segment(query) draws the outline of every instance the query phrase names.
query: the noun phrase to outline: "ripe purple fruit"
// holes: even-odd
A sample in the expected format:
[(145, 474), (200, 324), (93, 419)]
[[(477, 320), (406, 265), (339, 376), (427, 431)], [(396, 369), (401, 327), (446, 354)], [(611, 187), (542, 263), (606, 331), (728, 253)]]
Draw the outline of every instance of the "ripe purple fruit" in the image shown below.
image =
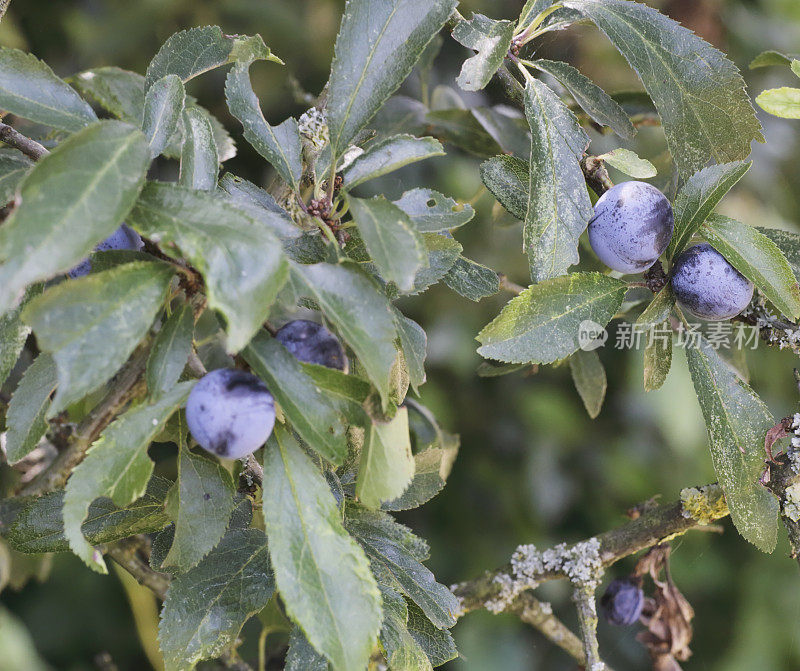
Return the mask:
[[(133, 250), (137, 251), (143, 248), (144, 242), (137, 232), (125, 224), (122, 224), (118, 229), (107, 238), (96, 246), (94, 251), (125, 250)], [(74, 279), (89, 274), (91, 267), (91, 261), (87, 258), (68, 272), (68, 275)]]
[(595, 205), (593, 218), (589, 221), (588, 236), (592, 248), (600, 260), (611, 269), (627, 274), (643, 272), (652, 266), (666, 249), (672, 237), (674, 222), (672, 207), (666, 197), (652, 185), (637, 181), (627, 181), (614, 186), (601, 196)]
[(272, 431), (275, 420), (274, 399), (264, 383), (257, 377), (244, 371), (229, 369), (219, 369), (206, 374), (192, 389), (186, 404), (186, 420), (192, 436), (206, 450), (222, 457), (233, 459), (239, 459), (253, 452), (265, 443)]
[(644, 603), (644, 594), (637, 580), (630, 578), (614, 579), (609, 585), (601, 599), (600, 604), (604, 617), (610, 624), (620, 626), (627, 626), (635, 624), (641, 615)]
[(294, 320), (286, 324), (277, 331), (275, 338), (287, 348), (292, 355), (300, 361), (307, 363), (316, 364), (340, 370), (346, 371), (348, 363), (341, 343), (334, 335), (323, 326), (315, 322), (304, 320)]
[(728, 319), (737, 315), (745, 309), (752, 298), (754, 288), (752, 283), (743, 276), (717, 251), (710, 244), (702, 243), (688, 248), (677, 257), (671, 272), (671, 284), (674, 295), (682, 307), (695, 316), (705, 320), (714, 321)]

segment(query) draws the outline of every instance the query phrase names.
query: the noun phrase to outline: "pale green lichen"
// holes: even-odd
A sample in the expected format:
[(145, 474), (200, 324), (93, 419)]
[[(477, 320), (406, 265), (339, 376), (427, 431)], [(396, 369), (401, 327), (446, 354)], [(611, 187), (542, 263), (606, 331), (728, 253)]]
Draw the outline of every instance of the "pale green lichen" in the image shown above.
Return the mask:
[(692, 519), (701, 524), (706, 525), (730, 513), (722, 489), (718, 484), (710, 484), (699, 488), (695, 487), (684, 488), (681, 492), (682, 515), (688, 519)]
[(600, 557), (600, 542), (596, 537), (571, 545), (563, 543), (551, 548), (539, 551), (534, 545), (520, 545), (511, 557), (511, 572), (497, 574), (492, 581), (499, 588), (497, 594), (484, 605), (490, 612), (497, 613), (506, 610), (513, 600), (523, 591), (537, 588), (541, 576), (555, 572), (566, 576), (573, 584), (586, 586), (594, 589), (603, 567)]
[(795, 522), (800, 522), (800, 482), (796, 482), (785, 489), (785, 498), (783, 510), (784, 516)]

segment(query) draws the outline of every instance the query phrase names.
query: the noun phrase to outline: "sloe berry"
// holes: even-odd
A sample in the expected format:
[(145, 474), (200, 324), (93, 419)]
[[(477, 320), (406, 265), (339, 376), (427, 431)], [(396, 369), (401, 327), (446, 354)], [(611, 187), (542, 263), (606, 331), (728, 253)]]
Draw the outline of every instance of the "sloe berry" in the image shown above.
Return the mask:
[(601, 196), (594, 207), (594, 215), (588, 225), (588, 236), (592, 248), (600, 260), (611, 269), (624, 273), (640, 273), (650, 268), (666, 249), (672, 237), (674, 222), (672, 207), (666, 197), (652, 185), (637, 181), (627, 181), (614, 186)]
[(300, 361), (307, 363), (316, 364), (344, 371), (347, 369), (347, 361), (343, 347), (338, 338), (323, 326), (315, 322), (300, 319), (289, 322), (279, 329), (276, 334), (276, 339), (287, 348), (292, 355)]
[(274, 399), (264, 383), (257, 377), (244, 371), (229, 369), (219, 369), (206, 374), (192, 389), (186, 404), (186, 420), (192, 436), (206, 450), (223, 457), (233, 459), (241, 458), (253, 452), (265, 443), (272, 431), (275, 420)]
[(610, 624), (620, 626), (627, 626), (635, 624), (641, 615), (644, 603), (644, 594), (638, 582), (631, 578), (613, 579), (600, 600), (600, 604), (604, 617)]
[[(141, 250), (144, 246), (144, 242), (137, 232), (123, 223), (118, 229), (107, 238), (95, 247), (95, 251), (124, 250)], [(91, 261), (87, 258), (70, 270), (67, 274), (73, 279), (87, 275), (91, 270)]]
[(743, 276), (717, 251), (709, 243), (701, 243), (688, 248), (677, 257), (671, 272), (671, 284), (675, 297), (682, 307), (695, 316), (705, 320), (714, 321), (728, 319), (737, 315), (745, 309), (751, 300), (754, 288), (752, 283)]

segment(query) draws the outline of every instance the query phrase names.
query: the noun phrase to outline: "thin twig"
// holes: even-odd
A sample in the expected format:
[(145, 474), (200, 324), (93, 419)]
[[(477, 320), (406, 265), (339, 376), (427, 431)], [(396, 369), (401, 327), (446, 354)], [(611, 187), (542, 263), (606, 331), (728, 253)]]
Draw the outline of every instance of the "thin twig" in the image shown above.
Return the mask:
[(150, 567), (145, 558), (149, 553), (151, 542), (144, 536), (136, 536), (116, 542), (105, 549), (107, 555), (136, 579), (138, 583), (150, 589), (159, 599), (164, 600), (171, 580), (169, 575), (155, 571)]
[[(582, 640), (553, 613), (550, 604), (541, 602), (530, 592), (524, 592), (516, 598), (505, 612), (515, 614), (524, 622), (535, 628), (549, 640), (569, 655), (581, 666), (586, 667), (586, 657)], [(613, 671), (610, 667), (606, 666), (606, 671)]]
[(150, 347), (148, 343), (137, 350), (125, 366), (115, 378), (106, 396), (89, 414), (80, 424), (70, 439), (67, 449), (60, 453), (46, 469), (17, 493), (21, 495), (39, 495), (63, 487), (74, 467), (82, 461), (84, 454), (101, 433), (130, 401), (144, 394), (147, 389), (143, 378)]
[[(35, 161), (50, 153), (44, 146), (20, 133), (12, 127), (4, 123), (0, 123), (0, 141), (11, 147), (17, 149)], [(0, 4), (0, 10), (3, 11), (2, 7)], [(1, 18), (3, 13), (0, 13)]]
[(597, 635), (597, 616), (595, 596), (596, 580), (574, 584), (573, 601), (576, 606), (582, 638), (585, 658), (585, 666), (587, 671), (605, 671), (606, 667), (600, 656)]

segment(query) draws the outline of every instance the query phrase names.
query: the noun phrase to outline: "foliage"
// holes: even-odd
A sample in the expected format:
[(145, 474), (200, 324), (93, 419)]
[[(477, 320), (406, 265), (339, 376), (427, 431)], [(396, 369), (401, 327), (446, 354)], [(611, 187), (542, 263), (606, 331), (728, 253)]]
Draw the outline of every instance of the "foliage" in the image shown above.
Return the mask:
[[(747, 171), (750, 142), (762, 136), (737, 68), (720, 52), (657, 11), (629, 0), (528, 1), (517, 22), (457, 14), (455, 0), (347, 0), (326, 92), (304, 115), (273, 125), (266, 120), (250, 76), (256, 61), (282, 64), (258, 36), (229, 36), (213, 25), (175, 33), (156, 54), (144, 75), (108, 67), (76, 74), (67, 83), (36, 57), (11, 48), (0, 49), (0, 108), (32, 124), (51, 151), (35, 163), (18, 148), (0, 152), (0, 197), (13, 203), (0, 227), (0, 374), (4, 382), (34, 333), (35, 353), (4, 412), (7, 461), (18, 463), (69, 423), (66, 449), (79, 453), (63, 474), (66, 485), (34, 498), (22, 487), (0, 507), (0, 527), (9, 546), (22, 554), (71, 550), (93, 570), (106, 573), (105, 546), (140, 533), (158, 533), (150, 563), (171, 577), (160, 619), (160, 644), (167, 669), (191, 669), (202, 660), (233, 653), (241, 628), (274, 598), (293, 627), (285, 667), (359, 671), (381, 654), (391, 669), (430, 669), (457, 656), (449, 631), (460, 614), (460, 603), (426, 566), (428, 545), (390, 514), (424, 505), (444, 488), (459, 443), (441, 429), (430, 411), (407, 395), (425, 382), (426, 331), (403, 313), (408, 300), (440, 283), (473, 302), (510, 287), (497, 272), (466, 257), (452, 233), (473, 220), (473, 207), (422, 185), (408, 185), (401, 198), (367, 194), (373, 180), (458, 149), (483, 159), (479, 176), (503, 208), (523, 223), (522, 240), (531, 280), (476, 336), (479, 353), (502, 374), (523, 365), (567, 363), (587, 412), (594, 419), (602, 408), (609, 381), (599, 355), (581, 348), (580, 331), (586, 321), (603, 328), (620, 315), (649, 327), (684, 319), (668, 288), (642, 299), (637, 283), (603, 273), (581, 247), (597, 187), (587, 169), (588, 119), (627, 140), (637, 131), (626, 107), (566, 62), (525, 59), (524, 48), (546, 33), (588, 20), (608, 36), (639, 76), (657, 111), (680, 185), (674, 200), (676, 230), (666, 257), (672, 259), (697, 237), (707, 240), (759, 289), (781, 317), (800, 320), (796, 235), (772, 235), (713, 212)], [(707, 429), (713, 465), (739, 533), (763, 551), (772, 552), (777, 542), (778, 501), (760, 484), (764, 435), (775, 422), (759, 397), (702, 338), (686, 354)], [(248, 367), (265, 382), (279, 404), (278, 426), (262, 451), (263, 483), (248, 489), (262, 513), (241, 523), (235, 482), (252, 477), (252, 465), (200, 456), (185, 430), (181, 409), (196, 377), (222, 365)], [(472, 51), (455, 82), (465, 91), (480, 91), (499, 76), (521, 108), (516, 117), (494, 108), (464, 109), (455, 91), (416, 102), (395, 94), (414, 68), (434, 59), (446, 24), (456, 41)], [(220, 170), (234, 150), (223, 124), (185, 92), (188, 80), (229, 65), (223, 98), (249, 144), (275, 171), (269, 190)], [(275, 323), (303, 309), (312, 311), (344, 341), (352, 364), (346, 373), (298, 363), (272, 335)], [(73, 280), (64, 275), (124, 221), (148, 243), (142, 252), (97, 252), (90, 276)], [(655, 166), (621, 146), (593, 158), (635, 178), (655, 177)], [(672, 363), (672, 334), (666, 347), (645, 350), (645, 390), (661, 387)], [(779, 89), (758, 96), (764, 110), (795, 119), (797, 90)], [(155, 476), (151, 445), (172, 444), (175, 482)], [(147, 179), (149, 169), (178, 161), (177, 183)], [(537, 74), (546, 73), (563, 85), (565, 97)], [(391, 124), (389, 111), (411, 109)], [(757, 65), (783, 61), (770, 55)]]

